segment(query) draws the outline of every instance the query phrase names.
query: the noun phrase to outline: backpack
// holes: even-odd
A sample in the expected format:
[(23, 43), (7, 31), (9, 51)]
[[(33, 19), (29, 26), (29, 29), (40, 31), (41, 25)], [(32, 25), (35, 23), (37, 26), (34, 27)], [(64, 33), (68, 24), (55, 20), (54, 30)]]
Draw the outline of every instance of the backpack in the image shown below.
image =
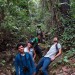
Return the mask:
[(37, 38), (34, 38), (30, 40), (33, 44), (34, 48), (38, 43), (37, 42)]

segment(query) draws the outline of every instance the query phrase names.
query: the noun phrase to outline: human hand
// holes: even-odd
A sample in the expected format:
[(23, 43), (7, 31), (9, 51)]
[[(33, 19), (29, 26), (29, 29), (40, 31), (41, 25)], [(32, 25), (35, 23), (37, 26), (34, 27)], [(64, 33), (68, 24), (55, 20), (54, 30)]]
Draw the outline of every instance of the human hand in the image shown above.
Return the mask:
[(52, 60), (51, 61), (55, 60), (55, 57), (54, 57), (50, 59)]
[(33, 74), (34, 75), (36, 75), (35, 71)]
[(37, 44), (40, 45), (40, 43)]

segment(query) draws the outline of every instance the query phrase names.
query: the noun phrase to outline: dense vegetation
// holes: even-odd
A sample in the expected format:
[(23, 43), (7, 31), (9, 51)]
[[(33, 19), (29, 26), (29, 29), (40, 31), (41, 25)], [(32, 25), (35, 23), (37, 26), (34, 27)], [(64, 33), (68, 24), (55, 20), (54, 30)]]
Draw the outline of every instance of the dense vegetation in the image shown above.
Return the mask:
[[(54, 72), (54, 69), (56, 67), (60, 69), (59, 65), (62, 63), (67, 65), (67, 63), (69, 67), (73, 69), (74, 68), (70, 66), (73, 66), (75, 67), (75, 35), (75, 0), (0, 0), (0, 54), (0, 71), (1, 73), (1, 69), (3, 70), (6, 75), (14, 75), (9, 73), (9, 68), (11, 72), (12, 73), (14, 73), (13, 68), (11, 64), (12, 64), (12, 60), (16, 52), (14, 49), (16, 45), (19, 41), (25, 42), (29, 39), (31, 35), (36, 36), (36, 30), (37, 26), (41, 26), (42, 31), (46, 32), (45, 33), (45, 37), (46, 39), (44, 44), (42, 44), (42, 48), (43, 46), (47, 48), (47, 45), (50, 45), (54, 36), (58, 36), (63, 48), (63, 57), (60, 61), (58, 57), (58, 62), (53, 64), (54, 68), (53, 69), (53, 71)], [(70, 58), (73, 57), (74, 61), (72, 62), (71, 60), (71, 65), (70, 65), (70, 61), (68, 61), (68, 58)], [(54, 75), (55, 75), (54, 73), (49, 72), (51, 73), (49, 74)], [(6, 51), (3, 53), (3, 55), (1, 51)], [(61, 72), (61, 69), (60, 71), (57, 72)], [(71, 73), (72, 74), (67, 74), (69, 75), (73, 74)], [(51, 68), (50, 71), (51, 71), (52, 70)], [(74, 71), (75, 73), (75, 68)], [(61, 75), (61, 73), (59, 74)], [(2, 75), (4, 75), (3, 73)]]
[(67, 1), (63, 0), (18, 0), (20, 1), (16, 0), (0, 0), (0, 43), (1, 47), (0, 49), (1, 49), (5, 50), (6, 48), (12, 46), (10, 45), (15, 45), (16, 41), (17, 43), (21, 38), (23, 41), (27, 40), (28, 36), (29, 38), (31, 33), (32, 35), (36, 36), (35, 32), (37, 25), (41, 25), (41, 29), (46, 32), (50, 33), (48, 41), (50, 41), (54, 36), (58, 36), (60, 39), (61, 43), (62, 43), (64, 48), (66, 49), (75, 48), (75, 40), (74, 42), (75, 38), (75, 33), (74, 35), (75, 31), (75, 1), (73, 0), (65, 0)]

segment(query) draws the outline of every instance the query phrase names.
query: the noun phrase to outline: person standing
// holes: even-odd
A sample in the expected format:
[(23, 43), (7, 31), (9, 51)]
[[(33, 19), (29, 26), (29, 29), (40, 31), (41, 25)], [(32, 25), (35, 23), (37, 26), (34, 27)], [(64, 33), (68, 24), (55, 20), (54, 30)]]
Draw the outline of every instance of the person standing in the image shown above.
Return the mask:
[(36, 56), (36, 55), (35, 51), (33, 47), (33, 42), (30, 41), (26, 44), (28, 45), (24, 48), (24, 52), (28, 52), (31, 56), (33, 59), (34, 61)]
[(36, 53), (39, 57), (40, 59), (42, 56), (42, 52), (40, 46), (39, 48), (41, 36), (39, 33), (39, 35), (31, 40), (32, 41), (34, 45), (33, 46)]
[(20, 43), (17, 45), (17, 50), (20, 52), (16, 55), (14, 63), (16, 72), (16, 75), (35, 75), (36, 71), (35, 64), (34, 66), (34, 61), (32, 59), (31, 55), (29, 53), (25, 52), (24, 51), (24, 45), (26, 44)]
[(37, 26), (36, 32), (37, 36), (40, 34), (42, 38), (42, 33), (41, 26)]
[(43, 74), (44, 75), (48, 75), (47, 69), (50, 63), (54, 60), (59, 56), (60, 56), (62, 52), (60, 43), (58, 43), (58, 38), (56, 37), (54, 37), (53, 41), (54, 43), (44, 57), (42, 57), (38, 63), (37, 67), (36, 68), (36, 75), (41, 67), (41, 70)]

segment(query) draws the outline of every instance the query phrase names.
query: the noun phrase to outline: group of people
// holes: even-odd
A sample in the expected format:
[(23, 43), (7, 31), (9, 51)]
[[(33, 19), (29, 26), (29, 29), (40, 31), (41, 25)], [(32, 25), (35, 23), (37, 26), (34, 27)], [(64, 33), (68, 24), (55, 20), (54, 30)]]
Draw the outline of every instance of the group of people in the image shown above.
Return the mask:
[[(42, 56), (42, 53), (40, 48), (39, 47), (39, 39), (42, 37), (39, 35), (38, 34), (37, 38), (34, 38), (28, 41), (27, 45), (25, 48), (25, 44), (21, 42), (17, 44), (17, 49), (19, 52), (15, 57), (15, 65), (16, 75), (38, 75), (39, 70), (41, 67), (41, 73), (44, 75), (49, 75), (47, 70), (50, 63), (54, 60), (56, 60), (54, 59), (61, 55), (62, 51), (60, 43), (58, 42), (58, 38), (56, 37), (53, 38), (53, 42), (55, 42), (53, 44), (48, 51), (45, 56)], [(38, 54), (39, 58), (41, 59), (39, 60), (37, 65), (35, 64), (35, 60)]]

